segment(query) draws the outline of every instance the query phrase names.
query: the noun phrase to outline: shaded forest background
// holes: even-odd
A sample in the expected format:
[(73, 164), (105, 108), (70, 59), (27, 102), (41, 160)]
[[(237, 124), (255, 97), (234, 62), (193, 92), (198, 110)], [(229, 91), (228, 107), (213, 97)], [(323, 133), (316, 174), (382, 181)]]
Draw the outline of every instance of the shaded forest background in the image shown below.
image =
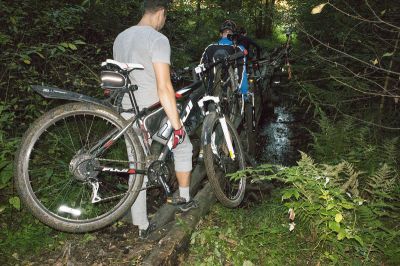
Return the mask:
[[(288, 181), (292, 194), (286, 194), (286, 199), (299, 208), (305, 209), (304, 219), (323, 240), (349, 240), (351, 244), (343, 246), (337, 251), (340, 255), (325, 254), (325, 259), (335, 263), (350, 250), (365, 260), (371, 252), (395, 264), (400, 261), (399, 240), (399, 181), (400, 151), (399, 147), (400, 117), (400, 3), (396, 0), (339, 0), (326, 3), (320, 0), (286, 0), (226, 1), (212, 0), (175, 1), (163, 32), (171, 40), (173, 68), (181, 68), (198, 62), (204, 48), (218, 37), (218, 26), (228, 17), (246, 28), (250, 36), (256, 38), (266, 54), (283, 41), (285, 28), (290, 27), (294, 33), (292, 61), (293, 80), (286, 93), (304, 107), (304, 112), (313, 117), (314, 127), (310, 130), (312, 137), (309, 154), (315, 161), (309, 161), (305, 155), (304, 177), (310, 173), (314, 164), (341, 165), (341, 170), (324, 168), (323, 173), (334, 172), (337, 179), (332, 191), (344, 195), (333, 197), (332, 201), (323, 203), (317, 201), (318, 208), (303, 204), (310, 195), (301, 191), (295, 182)], [(91, 95), (100, 95), (98, 76), (101, 62), (112, 57), (112, 43), (119, 32), (137, 22), (141, 16), (141, 1), (103, 0), (40, 1), (34, 0), (1, 0), (0, 5), (0, 225), (0, 250), (11, 254), (13, 249), (30, 248), (34, 241), (40, 242), (40, 234), (49, 232), (44, 228), (38, 229), (37, 222), (24, 211), (12, 186), (13, 168), (13, 157), (21, 136), (31, 122), (41, 114), (59, 102), (48, 101), (33, 93), (29, 86), (33, 84), (53, 85)], [(357, 206), (360, 201), (344, 199), (345, 192), (368, 203), (361, 211)], [(336, 219), (338, 213), (347, 215), (347, 228), (340, 219)], [(320, 186), (307, 189), (318, 198)], [(286, 172), (282, 176), (290, 177), (292, 173)], [(320, 208), (329, 213), (324, 217)], [(332, 209), (333, 223), (329, 221)], [(327, 244), (327, 248), (332, 252), (332, 246)]]

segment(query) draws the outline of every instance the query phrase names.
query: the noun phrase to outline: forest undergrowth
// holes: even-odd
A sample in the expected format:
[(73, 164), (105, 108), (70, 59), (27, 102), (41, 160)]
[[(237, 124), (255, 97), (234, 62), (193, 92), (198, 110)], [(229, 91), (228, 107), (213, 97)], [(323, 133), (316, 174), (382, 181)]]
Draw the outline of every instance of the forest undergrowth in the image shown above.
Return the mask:
[[(312, 140), (307, 154), (302, 153), (302, 158), (296, 166), (263, 165), (247, 171), (250, 182), (266, 182), (275, 184), (275, 190), (261, 202), (242, 208), (230, 210), (217, 205), (203, 220), (192, 237), (187, 264), (222, 265), (400, 265), (399, 200), (400, 193), (399, 106), (399, 32), (398, 17), (400, 6), (396, 1), (363, 0), (357, 7), (351, 1), (341, 0), (328, 2), (288, 0), (283, 4), (273, 1), (240, 1), (242, 6), (228, 5), (228, 1), (203, 0), (199, 1), (178, 1), (171, 12), (164, 32), (171, 40), (173, 67), (179, 68), (197, 62), (204, 48), (218, 37), (218, 24), (228, 17), (248, 27), (248, 32), (262, 38), (259, 41), (267, 52), (282, 41), (284, 27), (291, 26), (295, 32), (296, 47), (291, 59), (293, 74), (291, 95), (304, 106), (304, 112), (313, 117), (315, 127), (310, 129)], [(77, 238), (83, 247), (97, 236), (93, 234), (74, 236), (56, 231), (45, 226), (31, 216), (23, 207), (13, 185), (13, 157), (23, 133), (34, 119), (61, 102), (45, 100), (31, 91), (30, 84), (52, 85), (91, 95), (100, 95), (98, 75), (101, 61), (112, 56), (112, 42), (116, 35), (139, 19), (141, 1), (65, 1), (0, 1), (0, 47), (2, 51), (0, 58), (0, 265), (26, 264), (50, 252), (60, 253), (67, 240)]]
[[(354, 125), (353, 121), (343, 121), (334, 126), (324, 118), (320, 123), (320, 131), (313, 134), (314, 139), (312, 155), (316, 158), (323, 159), (319, 164), (310, 156), (303, 153), (296, 166), (286, 167), (276, 165), (264, 164), (246, 171), (252, 183), (267, 182), (275, 184), (275, 188), (269, 198), (254, 206), (236, 210), (230, 210), (217, 206), (203, 221), (199, 229), (192, 236), (188, 266), (192, 262), (202, 265), (328, 265), (398, 265), (400, 258), (399, 201), (400, 189), (398, 137), (377, 145), (367, 142), (368, 128), (352, 129), (353, 134), (342, 134), (348, 131), (349, 124)], [(341, 145), (339, 138), (344, 144), (348, 142), (360, 144), (350, 150), (347, 145)]]

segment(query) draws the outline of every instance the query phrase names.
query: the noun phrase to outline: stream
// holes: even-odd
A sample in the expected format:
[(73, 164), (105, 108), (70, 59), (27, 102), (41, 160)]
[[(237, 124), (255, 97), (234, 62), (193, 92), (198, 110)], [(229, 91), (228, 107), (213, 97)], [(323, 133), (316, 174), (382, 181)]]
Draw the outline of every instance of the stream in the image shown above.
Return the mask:
[[(302, 108), (289, 100), (280, 100), (270, 112), (264, 111), (260, 120), (259, 129), (259, 140), (257, 148), (257, 163), (280, 164), (278, 165), (288, 166), (295, 165), (296, 161), (300, 159), (300, 155), (299, 150), (307, 152), (308, 146), (311, 141), (310, 135), (306, 128), (310, 128), (310, 122)], [(281, 94), (279, 98), (284, 98)]]

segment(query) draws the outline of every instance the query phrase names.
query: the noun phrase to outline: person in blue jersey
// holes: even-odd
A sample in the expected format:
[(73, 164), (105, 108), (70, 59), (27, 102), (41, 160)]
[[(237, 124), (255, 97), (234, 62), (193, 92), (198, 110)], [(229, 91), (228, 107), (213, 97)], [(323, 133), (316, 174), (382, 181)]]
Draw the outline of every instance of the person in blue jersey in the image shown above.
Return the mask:
[[(237, 35), (236, 32), (236, 24), (231, 20), (225, 20), (221, 25), (219, 30), (220, 34), (220, 38), (218, 41), (211, 44), (207, 47), (203, 53), (200, 63), (208, 63), (213, 62), (228, 55), (231, 55), (239, 51), (247, 52), (242, 45), (237, 45), (235, 40)], [(239, 78), (238, 83), (239, 85), (237, 89), (246, 96), (248, 92), (248, 83), (246, 69), (246, 57), (241, 57), (243, 58), (238, 59), (238, 74)], [(210, 86), (212, 85), (213, 79), (213, 74), (212, 72), (208, 80)]]

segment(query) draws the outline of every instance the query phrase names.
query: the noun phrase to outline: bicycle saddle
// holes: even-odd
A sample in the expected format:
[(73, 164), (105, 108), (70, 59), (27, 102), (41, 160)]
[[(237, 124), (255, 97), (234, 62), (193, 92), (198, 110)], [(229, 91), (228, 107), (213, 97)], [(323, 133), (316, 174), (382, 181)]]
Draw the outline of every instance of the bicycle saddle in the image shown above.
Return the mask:
[(108, 59), (104, 62), (102, 62), (101, 66), (103, 67), (109, 65), (113, 65), (118, 67), (122, 70), (128, 71), (129, 72), (136, 69), (142, 70), (144, 69), (143, 65), (139, 64), (131, 63), (125, 63), (119, 62), (115, 60), (109, 59)]

